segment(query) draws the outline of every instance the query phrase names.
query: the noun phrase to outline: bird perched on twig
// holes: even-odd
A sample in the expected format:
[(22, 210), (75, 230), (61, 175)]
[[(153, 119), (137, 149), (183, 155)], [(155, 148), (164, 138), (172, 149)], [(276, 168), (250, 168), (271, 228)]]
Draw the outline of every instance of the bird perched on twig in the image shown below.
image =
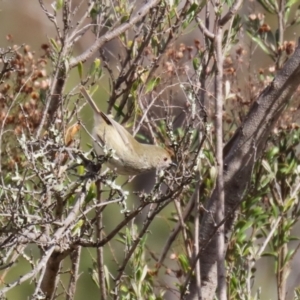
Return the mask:
[(100, 111), (84, 87), (82, 85), (80, 89), (82, 94), (91, 106), (94, 112), (94, 124), (92, 134), (94, 138), (93, 145), (97, 155), (104, 155), (103, 146), (105, 145), (107, 149), (113, 149), (114, 153), (113, 157), (108, 160), (107, 164), (110, 169), (116, 170), (117, 173), (121, 175), (136, 175), (158, 169), (164, 169), (176, 164), (173, 163), (171, 157), (171, 152), (159, 146), (139, 143), (123, 126), (104, 113)]

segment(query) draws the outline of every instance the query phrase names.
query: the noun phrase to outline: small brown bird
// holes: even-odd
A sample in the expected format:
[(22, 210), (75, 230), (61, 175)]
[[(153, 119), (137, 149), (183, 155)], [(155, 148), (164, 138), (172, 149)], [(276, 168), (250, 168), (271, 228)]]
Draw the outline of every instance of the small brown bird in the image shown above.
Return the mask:
[(170, 166), (175, 165), (172, 161), (170, 152), (156, 145), (143, 144), (138, 142), (125, 128), (110, 117), (99, 110), (85, 88), (81, 86), (80, 90), (82, 94), (94, 110), (94, 125), (92, 135), (97, 142), (93, 142), (94, 149), (98, 155), (104, 155), (103, 149), (100, 145), (104, 146), (108, 149), (111, 149), (115, 151), (114, 156), (109, 160), (107, 164), (110, 169), (116, 170), (117, 173), (121, 175), (136, 175), (158, 169), (158, 170), (166, 168)]

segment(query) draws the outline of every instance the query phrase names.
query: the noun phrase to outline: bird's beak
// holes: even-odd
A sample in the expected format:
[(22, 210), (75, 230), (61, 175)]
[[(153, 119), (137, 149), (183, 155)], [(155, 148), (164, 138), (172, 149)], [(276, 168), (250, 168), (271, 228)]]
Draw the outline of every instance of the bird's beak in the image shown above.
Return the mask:
[(170, 167), (177, 167), (177, 164), (173, 162), (171, 162), (170, 165)]

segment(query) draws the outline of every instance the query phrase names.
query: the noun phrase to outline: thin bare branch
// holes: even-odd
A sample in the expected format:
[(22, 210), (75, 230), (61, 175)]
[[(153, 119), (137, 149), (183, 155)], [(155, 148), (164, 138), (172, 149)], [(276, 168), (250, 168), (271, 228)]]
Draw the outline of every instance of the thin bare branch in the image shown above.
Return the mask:
[(75, 58), (71, 59), (70, 64), (70, 68), (76, 67), (79, 62), (83, 62), (85, 61), (95, 53), (100, 48), (106, 43), (117, 37), (135, 25), (136, 23), (144, 18), (152, 8), (154, 8), (161, 1), (159, 0), (150, 0), (150, 1), (141, 7), (135, 15), (130, 20), (111, 31), (105, 34), (101, 37), (96, 40), (92, 46), (83, 53)]
[(241, 6), (243, 2), (243, 0), (236, 0), (233, 5), (226, 14), (219, 22), (219, 26), (222, 27), (237, 13)]

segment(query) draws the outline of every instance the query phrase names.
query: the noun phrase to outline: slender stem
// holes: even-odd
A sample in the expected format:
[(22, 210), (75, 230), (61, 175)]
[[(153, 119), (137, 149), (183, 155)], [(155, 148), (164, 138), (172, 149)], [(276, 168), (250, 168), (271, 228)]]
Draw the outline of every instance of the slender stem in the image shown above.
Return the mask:
[[(221, 26), (217, 26), (215, 36), (215, 55), (216, 65), (215, 88), (215, 119), (216, 141), (216, 149), (217, 175), (216, 187), (217, 195), (216, 223), (220, 224), (224, 218), (225, 204), (223, 169), (223, 89), (223, 62), (222, 43), (223, 31)], [(219, 300), (226, 300), (226, 279), (225, 256), (225, 242), (224, 223), (219, 228), (217, 236), (217, 261), (218, 283), (217, 295)]]
[[(107, 298), (107, 292), (105, 283), (104, 262), (104, 258), (103, 247), (97, 247), (97, 259), (98, 271), (98, 275), (100, 290), (100, 299), (102, 300), (106, 300)], [(103, 218), (102, 209), (103, 208), (99, 207), (96, 210), (96, 219), (97, 217), (96, 226), (96, 233), (97, 241), (98, 241), (102, 240), (103, 236), (102, 230), (103, 228)], [(99, 204), (101, 201), (101, 183), (99, 180), (96, 182), (97, 192), (97, 198)]]

